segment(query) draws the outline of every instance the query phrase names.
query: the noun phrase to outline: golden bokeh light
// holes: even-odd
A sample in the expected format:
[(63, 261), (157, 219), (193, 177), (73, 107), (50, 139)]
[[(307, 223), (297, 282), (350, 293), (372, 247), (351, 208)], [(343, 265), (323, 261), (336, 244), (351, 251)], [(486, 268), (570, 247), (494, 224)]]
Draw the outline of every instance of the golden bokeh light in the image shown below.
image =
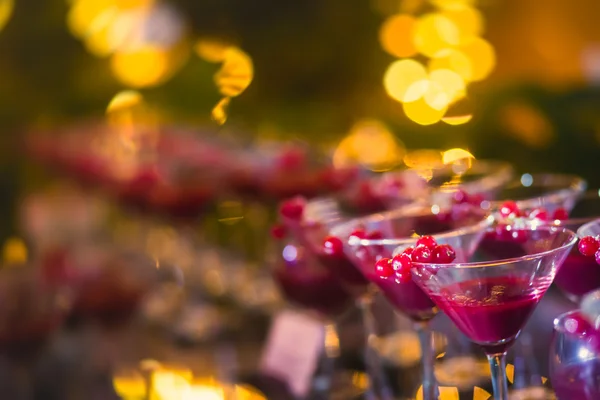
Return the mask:
[(27, 247), (25, 243), (21, 238), (15, 237), (11, 237), (6, 240), (3, 246), (2, 251), (3, 263), (6, 265), (21, 265), (27, 262), (28, 258), (28, 252)]
[(227, 120), (227, 109), (230, 103), (231, 99), (230, 97), (223, 97), (211, 111), (211, 118), (219, 125), (223, 125)]
[(480, 81), (488, 77), (495, 67), (496, 61), (496, 57), (494, 49), (489, 42), (482, 38), (474, 38), (467, 43), (459, 47), (459, 50), (469, 59), (471, 67), (471, 75), (469, 79), (471, 81)]
[[(414, 101), (420, 98), (426, 89), (426, 85), (423, 91), (416, 90), (420, 82), (426, 81), (428, 76), (425, 67), (420, 63), (411, 59), (406, 59), (393, 62), (388, 68), (384, 76), (384, 87), (388, 95), (399, 102)], [(410, 94), (408, 89), (411, 89)]]
[(85, 39), (90, 33), (104, 28), (104, 21), (107, 17), (102, 17), (102, 13), (110, 13), (116, 11), (116, 6), (114, 0), (74, 0), (67, 15), (67, 26), (72, 35), (81, 39)]
[(118, 373), (113, 376), (112, 381), (115, 392), (118, 396), (124, 399), (141, 399), (147, 397), (147, 384), (145, 379), (140, 373), (133, 371), (126, 373)]
[(429, 0), (433, 5), (443, 10), (450, 10), (467, 6), (472, 6), (476, 4), (478, 0)]
[(383, 24), (379, 33), (379, 37), (382, 48), (389, 54), (399, 58), (410, 57), (416, 54), (417, 50), (413, 43), (414, 30), (416, 21), (413, 16), (406, 14), (396, 14), (388, 18)]
[(460, 35), (459, 30), (452, 20), (441, 14), (437, 13), (433, 13), (422, 16), (415, 25), (413, 38), (415, 47), (420, 53), (428, 57), (434, 57), (446, 49), (459, 45), (460, 41)]
[(517, 102), (505, 106), (500, 113), (500, 120), (504, 126), (504, 131), (509, 135), (520, 141), (526, 145), (533, 148), (544, 148), (550, 145), (555, 138), (554, 128), (550, 122), (539, 109), (527, 103)]
[[(450, 387), (438, 386), (439, 394), (438, 400), (460, 400), (460, 395), (458, 387)], [(423, 393), (423, 386), (421, 385), (418, 390), (416, 396), (416, 400), (424, 400)]]
[[(447, 108), (445, 105), (438, 109), (431, 106), (424, 97), (415, 101), (403, 103), (402, 107), (406, 116), (412, 121), (425, 126), (434, 124), (440, 121), (443, 117)], [(443, 93), (437, 88), (431, 90), (431, 92), (436, 94), (428, 96), (430, 97), (437, 96), (436, 99), (442, 99), (436, 106), (441, 106), (444, 97)], [(429, 88), (433, 88), (433, 85), (429, 85)]]
[(437, 57), (431, 58), (428, 64), (428, 70), (432, 72), (438, 70), (451, 70), (457, 74), (466, 82), (470, 82), (473, 75), (471, 61), (463, 52), (455, 49), (446, 49), (438, 54)]
[(442, 152), (442, 162), (447, 165), (453, 164), (467, 159), (470, 164), (475, 158), (475, 156), (467, 150), (460, 148), (455, 148)]
[(4, 28), (10, 19), (13, 13), (14, 7), (14, 0), (0, 0), (0, 31)]
[[(465, 96), (466, 88), (466, 84), (460, 75), (453, 71), (448, 69), (440, 69), (432, 71), (429, 75), (429, 80), (431, 83), (440, 87), (447, 98), (446, 106), (460, 99)], [(433, 108), (433, 103), (429, 103)]]
[(373, 171), (387, 171), (392, 169), (401, 163), (405, 152), (405, 148), (402, 142), (397, 139), (385, 125), (378, 121), (371, 120), (357, 122), (348, 135), (340, 142), (335, 151), (333, 157), (333, 162), (336, 167), (342, 167), (359, 164)]
[(442, 120), (445, 124), (456, 126), (465, 124), (471, 121), (473, 117), (473, 105), (470, 99), (464, 97), (451, 104), (445, 114)]
[(442, 12), (442, 15), (451, 20), (458, 29), (459, 37), (459, 43), (464, 44), (475, 38), (479, 37), (484, 32), (484, 20), (480, 11), (475, 8), (468, 5), (461, 5), (463, 6), (449, 7)]
[(426, 180), (432, 179), (433, 175), (433, 171), (443, 168), (444, 166), (442, 158), (442, 152), (438, 150), (428, 149), (420, 149), (407, 152), (403, 159), (404, 164), (410, 169), (416, 172), (421, 177)]
[(111, 114), (125, 110), (129, 110), (135, 107), (142, 105), (144, 101), (142, 96), (139, 92), (132, 90), (127, 90), (117, 93), (109, 103), (106, 110), (107, 114)]
[(233, 46), (222, 40), (213, 38), (203, 38), (198, 40), (194, 46), (194, 50), (199, 57), (204, 60), (211, 63), (219, 63), (225, 61), (228, 49)]
[(156, 86), (166, 81), (170, 76), (172, 72), (172, 61), (167, 50), (152, 46), (146, 46), (135, 51), (127, 52), (120, 52), (113, 55), (110, 65), (113, 73), (118, 80), (127, 86), (134, 88), (142, 88)]
[(231, 97), (235, 97), (241, 94), (249, 86), (253, 79), (254, 73), (254, 69), (252, 60), (250, 56), (240, 49), (235, 47), (230, 47), (225, 51), (223, 63), (221, 68), (215, 75), (214, 79), (220, 93), (224, 96)]

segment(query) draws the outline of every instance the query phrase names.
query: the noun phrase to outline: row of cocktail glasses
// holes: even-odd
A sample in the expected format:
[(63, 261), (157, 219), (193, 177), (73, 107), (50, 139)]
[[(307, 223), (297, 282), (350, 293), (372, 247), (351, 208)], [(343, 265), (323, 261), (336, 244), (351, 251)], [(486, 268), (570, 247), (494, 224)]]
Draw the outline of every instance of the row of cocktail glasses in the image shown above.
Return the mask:
[[(495, 399), (506, 399), (505, 355), (559, 271), (558, 285), (573, 299), (600, 285), (592, 283), (598, 269), (593, 260), (582, 260), (573, 248), (578, 238), (572, 230), (600, 215), (598, 193), (584, 194), (585, 182), (575, 177), (556, 175), (526, 175), (520, 178), (519, 190), (496, 188), (492, 193), (504, 200), (494, 201), (492, 196), (482, 197), (474, 185), (470, 185), (471, 194), (460, 188), (442, 188), (427, 200), (389, 211), (352, 219), (340, 212), (335, 199), (307, 202), (297, 198), (284, 203), (280, 210), (282, 224), (272, 231), (280, 245), (274, 275), (286, 298), (331, 320), (344, 311), (354, 298), (364, 312), (368, 338), (373, 332), (373, 319), (369, 312), (373, 289), (377, 288), (397, 311), (412, 319), (421, 339), (423, 367), (423, 398), (428, 399), (438, 398), (433, 369), (432, 337), (428, 322), (442, 310), (466, 336), (483, 348), (491, 365)], [(373, 390), (381, 398), (389, 397), (376, 359), (367, 355), (366, 359)], [(593, 203), (580, 218), (570, 218), (569, 213), (577, 203)], [(509, 196), (515, 201), (504, 201)], [(583, 212), (576, 207), (575, 214)]]

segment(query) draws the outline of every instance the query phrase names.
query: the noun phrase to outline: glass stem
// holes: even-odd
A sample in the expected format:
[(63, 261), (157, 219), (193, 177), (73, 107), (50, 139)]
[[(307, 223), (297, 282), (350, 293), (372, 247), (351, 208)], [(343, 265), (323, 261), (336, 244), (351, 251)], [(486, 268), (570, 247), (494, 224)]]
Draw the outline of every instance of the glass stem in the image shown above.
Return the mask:
[(315, 380), (314, 380), (313, 393), (320, 397), (328, 398), (333, 385), (333, 381), (335, 373), (336, 362), (340, 354), (339, 338), (336, 325), (333, 323), (327, 323), (324, 328), (324, 349), (323, 356), (320, 363), (319, 373)]
[(486, 355), (490, 366), (492, 379), (494, 400), (508, 400), (508, 391), (506, 375), (506, 353), (501, 353), (497, 354)]
[(434, 372), (434, 363), (435, 359), (434, 352), (433, 333), (428, 322), (420, 322), (415, 325), (415, 330), (417, 331), (421, 347), (423, 374), (423, 400), (436, 400), (439, 395), (438, 389)]
[(372, 343), (377, 336), (376, 323), (372, 310), (373, 298), (371, 293), (366, 293), (357, 300), (360, 311), (361, 309), (365, 338), (364, 354), (366, 371), (370, 382), (369, 389), (374, 397), (384, 400), (389, 400), (393, 398), (392, 392), (385, 375), (382, 362), (377, 351), (373, 348)]

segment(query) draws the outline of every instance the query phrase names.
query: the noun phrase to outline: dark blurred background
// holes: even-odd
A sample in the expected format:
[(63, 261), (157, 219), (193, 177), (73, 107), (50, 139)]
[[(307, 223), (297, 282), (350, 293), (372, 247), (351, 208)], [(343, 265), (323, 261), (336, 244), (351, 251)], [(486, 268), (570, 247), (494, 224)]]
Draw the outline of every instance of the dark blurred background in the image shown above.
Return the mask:
[[(152, 32), (162, 32), (171, 58), (177, 58), (176, 64), (136, 87), (170, 124), (211, 124), (210, 113), (220, 96), (212, 78), (220, 65), (203, 60), (194, 50), (198, 40), (209, 38), (237, 45), (253, 59), (255, 77), (249, 88), (231, 102), (226, 127), (237, 127), (250, 138), (266, 130), (282, 138), (291, 137), (334, 147), (358, 120), (375, 119), (384, 123), (407, 148), (434, 148), (467, 147), (478, 158), (499, 158), (513, 163), (519, 171), (561, 171), (582, 174), (594, 188), (600, 183), (596, 165), (600, 151), (600, 92), (597, 87), (600, 77), (600, 33), (596, 28), (600, 7), (594, 0), (567, 2), (560, 0), (492, 0), (472, 1), (366, 0), (360, 1), (332, 0), (280, 1), (269, 0), (176, 0), (160, 2), (158, 16), (145, 22)], [(69, 22), (76, 7), (97, 11), (115, 4), (125, 11), (148, 6), (151, 0), (96, 1), (92, 0), (19, 0), (9, 14), (11, 1), (1, 0), (8, 21), (0, 33), (0, 116), (3, 126), (1, 168), (2, 210), (9, 213), (22, 185), (32, 184), (25, 179), (23, 156), (13, 150), (28, 129), (60, 127), (85, 118), (101, 118), (109, 101), (118, 91), (135, 86), (114, 72), (117, 68), (133, 70), (158, 62), (155, 57), (122, 60), (119, 68), (114, 66), (115, 53), (106, 49), (105, 27), (98, 23), (77, 37)], [(440, 122), (424, 127), (405, 117), (401, 104), (387, 96), (381, 81), (388, 65), (396, 59), (382, 49), (379, 36), (383, 22), (399, 12), (417, 17), (452, 3), (465, 3), (479, 13), (485, 23), (481, 35), (495, 48), (495, 67), (487, 78), (469, 85), (467, 94), (473, 119), (456, 127)], [(91, 25), (93, 17), (77, 19)]]

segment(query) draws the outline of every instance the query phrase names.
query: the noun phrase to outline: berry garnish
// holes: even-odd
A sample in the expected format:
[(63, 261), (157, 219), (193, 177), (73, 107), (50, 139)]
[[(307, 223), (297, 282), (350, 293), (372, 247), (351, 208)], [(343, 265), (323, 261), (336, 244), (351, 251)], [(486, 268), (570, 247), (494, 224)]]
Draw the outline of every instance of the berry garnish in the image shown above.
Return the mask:
[(412, 265), (412, 261), (409, 255), (402, 253), (393, 257), (391, 264), (396, 276), (397, 281), (400, 283), (408, 283), (411, 279), (411, 274), (410, 270)]
[(469, 203), (470, 199), (470, 198), (469, 194), (465, 191), (461, 189), (459, 189), (453, 194), (453, 198), (454, 202), (458, 204)]
[(415, 248), (413, 247), (409, 247), (405, 248), (402, 252), (402, 254), (405, 254), (409, 256), (412, 256), (412, 252), (413, 253)]
[(578, 246), (579, 252), (583, 255), (589, 257), (594, 256), (600, 247), (600, 241), (596, 238), (591, 236), (587, 236), (580, 239)]
[(528, 233), (526, 230), (518, 229), (517, 230), (513, 230), (511, 231), (511, 235), (512, 241), (518, 243), (522, 243), (520, 244), (527, 242), (527, 241), (529, 237)]
[(600, 265), (600, 250), (599, 250), (595, 253), (595, 257), (596, 263)]
[(358, 240), (365, 239), (366, 237), (366, 232), (362, 229), (356, 229), (349, 235), (349, 239), (351, 239), (355, 238)]
[(383, 236), (381, 232), (376, 230), (370, 232), (366, 235), (366, 239), (373, 240), (382, 240), (383, 238)]
[(543, 208), (537, 208), (539, 209), (535, 209), (529, 213), (529, 218), (533, 219), (537, 219), (543, 221), (547, 221), (548, 219), (548, 212)]
[(382, 258), (376, 262), (375, 267), (375, 271), (378, 276), (385, 279), (390, 277), (394, 274), (394, 270), (392, 266), (392, 260), (388, 258)]
[(416, 245), (417, 246), (424, 246), (430, 249), (432, 249), (437, 246), (437, 243), (433, 236), (422, 236), (417, 240)]
[(271, 229), (271, 236), (276, 239), (280, 240), (284, 238), (287, 232), (285, 226), (284, 226), (280, 224), (275, 224)]
[(333, 236), (329, 236), (325, 238), (323, 245), (323, 252), (327, 255), (333, 256), (343, 254), (343, 242), (337, 237)]
[(300, 220), (302, 217), (306, 201), (300, 197), (296, 197), (286, 201), (281, 204), (279, 211), (281, 215), (287, 218), (295, 220)]
[(443, 245), (438, 245), (433, 249), (432, 254), (432, 259), (434, 263), (447, 264), (452, 262), (456, 259), (456, 254), (454, 250), (451, 246), (446, 244), (441, 244)]
[(430, 263), (432, 260), (432, 251), (433, 250), (428, 247), (423, 245), (418, 245), (414, 250), (411, 255), (411, 257), (412, 261), (422, 263)]
[(568, 219), (569, 217), (567, 210), (566, 210), (563, 208), (558, 208), (554, 211), (553, 215), (553, 219), (563, 221)]
[(509, 200), (503, 203), (500, 208), (500, 213), (503, 217), (507, 218), (513, 216), (511, 217), (515, 217), (519, 216), (519, 209), (517, 203), (513, 201)]

